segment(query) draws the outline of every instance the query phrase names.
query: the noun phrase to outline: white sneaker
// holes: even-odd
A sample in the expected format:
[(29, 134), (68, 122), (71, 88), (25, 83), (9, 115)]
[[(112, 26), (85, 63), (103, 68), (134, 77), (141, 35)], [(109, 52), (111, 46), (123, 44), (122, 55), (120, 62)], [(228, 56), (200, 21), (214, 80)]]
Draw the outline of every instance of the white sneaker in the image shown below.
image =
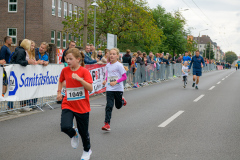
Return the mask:
[(72, 136), (71, 142), (71, 146), (75, 149), (78, 147), (79, 143), (79, 135), (78, 130), (76, 127), (75, 130), (77, 133), (77, 135), (73, 137)]
[(82, 160), (89, 160), (92, 153), (92, 152), (91, 148), (88, 152), (84, 151), (83, 152), (81, 159)]
[(7, 113), (11, 115), (16, 115), (22, 113), (18, 111), (8, 111)]
[(22, 108), (21, 111), (24, 112), (29, 112), (33, 109), (27, 108)]

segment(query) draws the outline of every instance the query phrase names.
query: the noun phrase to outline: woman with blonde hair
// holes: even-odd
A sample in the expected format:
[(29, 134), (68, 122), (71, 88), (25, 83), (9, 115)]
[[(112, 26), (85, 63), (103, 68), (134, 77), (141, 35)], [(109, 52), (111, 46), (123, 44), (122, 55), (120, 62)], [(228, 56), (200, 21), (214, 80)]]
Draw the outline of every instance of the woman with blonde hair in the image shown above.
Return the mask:
[(29, 59), (37, 60), (35, 58), (35, 42), (31, 40), (31, 48), (29, 52)]
[(109, 50), (107, 49), (105, 49), (104, 53), (105, 51), (105, 55), (102, 57), (101, 61), (104, 63), (109, 63), (110, 62), (109, 57)]
[[(24, 39), (21, 43), (20, 47), (18, 49), (14, 54), (11, 59), (11, 62), (9, 63), (14, 64), (19, 64), (23, 66), (27, 66), (29, 64), (34, 64), (32, 65), (36, 64), (34, 60), (33, 59), (29, 59), (29, 55), (28, 52), (30, 52), (31, 48), (31, 41), (27, 39)], [(28, 55), (28, 59), (27, 57)]]

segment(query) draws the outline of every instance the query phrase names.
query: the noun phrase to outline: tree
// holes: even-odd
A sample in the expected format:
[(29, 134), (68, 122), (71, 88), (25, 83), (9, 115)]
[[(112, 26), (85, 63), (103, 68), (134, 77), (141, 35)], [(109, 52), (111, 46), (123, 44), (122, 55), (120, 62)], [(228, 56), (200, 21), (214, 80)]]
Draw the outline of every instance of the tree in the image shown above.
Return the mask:
[(164, 38), (161, 46), (160, 47), (160, 51), (176, 53), (182, 53), (186, 50), (187, 42), (187, 35), (185, 29), (184, 31), (185, 20), (181, 15), (179, 11), (176, 11), (173, 16), (171, 13), (166, 13), (165, 9), (159, 5), (154, 9), (152, 10), (153, 16), (154, 19), (158, 28), (163, 30), (163, 38)]
[[(106, 44), (106, 37), (107, 33), (111, 33), (117, 35), (118, 39), (118, 49), (123, 50), (128, 49), (136, 51), (139, 49), (146, 52), (153, 51), (157, 51), (161, 43), (161, 39), (163, 34), (162, 30), (158, 28), (154, 21), (153, 16), (146, 2), (142, 0), (98, 0), (97, 2), (99, 6), (97, 9), (96, 28), (96, 40), (97, 44), (104, 45)], [(83, 28), (83, 21), (84, 13), (80, 13), (80, 18), (76, 19), (68, 17), (63, 23), (64, 25), (64, 31), (76, 36), (81, 36)], [(94, 16), (94, 7), (90, 5), (88, 12), (88, 42), (91, 43), (93, 42), (93, 38), (94, 22), (93, 24)]]
[(210, 42), (209, 42), (206, 47), (205, 55), (207, 59), (208, 58), (209, 60), (209, 49), (210, 51), (210, 59), (214, 59), (214, 54), (212, 46), (210, 49)]
[(227, 62), (231, 64), (236, 60), (238, 59), (238, 57), (235, 52), (231, 51), (227, 51), (229, 52), (226, 52), (224, 58), (226, 61)]

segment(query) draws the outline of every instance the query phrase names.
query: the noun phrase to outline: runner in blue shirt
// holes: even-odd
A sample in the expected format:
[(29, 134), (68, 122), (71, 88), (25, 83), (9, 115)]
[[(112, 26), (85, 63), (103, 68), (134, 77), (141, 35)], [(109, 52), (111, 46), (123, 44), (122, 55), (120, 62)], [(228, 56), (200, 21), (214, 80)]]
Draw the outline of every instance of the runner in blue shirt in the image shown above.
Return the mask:
[[(189, 73), (192, 65), (193, 63), (193, 83), (192, 87), (194, 87), (196, 82), (196, 86), (195, 88), (198, 89), (199, 78), (202, 74), (202, 70), (203, 66), (205, 66), (204, 60), (202, 56), (201, 57), (198, 49), (196, 52), (196, 55), (192, 57), (192, 59), (189, 66)], [(196, 75), (197, 77), (197, 81), (195, 81), (196, 79)]]
[(192, 57), (188, 56), (188, 52), (186, 50), (185, 55), (183, 58), (182, 64), (183, 62), (183, 65), (186, 60), (189, 64), (191, 60), (191, 58)]

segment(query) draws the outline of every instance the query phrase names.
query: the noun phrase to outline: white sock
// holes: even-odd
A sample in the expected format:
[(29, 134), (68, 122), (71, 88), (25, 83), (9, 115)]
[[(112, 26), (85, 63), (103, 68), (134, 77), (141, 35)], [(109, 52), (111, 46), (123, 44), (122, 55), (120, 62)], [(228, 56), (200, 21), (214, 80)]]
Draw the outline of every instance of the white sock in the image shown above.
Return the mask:
[(198, 86), (198, 84), (195, 85)]

